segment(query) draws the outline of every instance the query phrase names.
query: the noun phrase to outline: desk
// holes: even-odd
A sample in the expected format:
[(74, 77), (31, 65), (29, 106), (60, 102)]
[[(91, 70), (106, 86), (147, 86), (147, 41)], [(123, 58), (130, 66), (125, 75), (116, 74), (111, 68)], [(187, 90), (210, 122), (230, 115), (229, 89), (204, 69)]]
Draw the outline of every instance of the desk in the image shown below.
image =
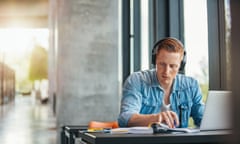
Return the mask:
[(80, 131), (78, 136), (81, 138), (79, 141), (81, 144), (218, 144), (226, 142), (226, 141), (230, 135), (231, 137), (231, 131), (208, 131), (196, 133), (188, 133), (168, 134), (120, 134), (100, 133), (84, 133)]

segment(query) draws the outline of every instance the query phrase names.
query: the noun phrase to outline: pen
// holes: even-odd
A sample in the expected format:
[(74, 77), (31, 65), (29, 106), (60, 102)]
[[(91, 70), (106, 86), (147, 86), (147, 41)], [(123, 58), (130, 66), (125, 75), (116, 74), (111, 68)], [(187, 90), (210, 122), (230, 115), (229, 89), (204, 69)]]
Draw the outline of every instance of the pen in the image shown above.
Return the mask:
[(111, 129), (109, 128), (92, 128), (88, 129), (82, 132), (97, 132), (110, 133), (111, 131)]

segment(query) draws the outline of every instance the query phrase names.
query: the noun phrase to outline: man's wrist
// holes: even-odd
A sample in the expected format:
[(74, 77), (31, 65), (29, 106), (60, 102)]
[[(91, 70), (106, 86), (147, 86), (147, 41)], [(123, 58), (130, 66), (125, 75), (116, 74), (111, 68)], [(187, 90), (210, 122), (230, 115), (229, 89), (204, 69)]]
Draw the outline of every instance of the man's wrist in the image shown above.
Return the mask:
[(154, 114), (155, 120), (155, 122), (161, 122), (162, 120), (161, 114), (160, 113), (158, 114)]

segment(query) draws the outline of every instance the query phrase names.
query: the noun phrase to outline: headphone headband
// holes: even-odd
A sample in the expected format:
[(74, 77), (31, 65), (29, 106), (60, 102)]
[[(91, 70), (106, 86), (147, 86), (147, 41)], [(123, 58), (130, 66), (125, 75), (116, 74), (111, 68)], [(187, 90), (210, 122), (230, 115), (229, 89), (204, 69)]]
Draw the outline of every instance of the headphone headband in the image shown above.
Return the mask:
[(180, 45), (180, 46), (184, 51), (183, 56), (183, 60), (182, 58), (181, 64), (179, 70), (180, 74), (181, 73), (185, 70), (184, 69), (186, 62), (186, 50), (185, 52), (184, 47), (181, 41), (175, 38), (171, 37), (166, 37), (168, 38), (161, 39), (157, 41), (154, 45), (153, 49), (152, 50), (152, 64), (155, 65), (156, 65), (156, 56), (160, 45), (162, 45), (162, 43), (168, 40), (170, 41), (174, 41), (176, 44)]

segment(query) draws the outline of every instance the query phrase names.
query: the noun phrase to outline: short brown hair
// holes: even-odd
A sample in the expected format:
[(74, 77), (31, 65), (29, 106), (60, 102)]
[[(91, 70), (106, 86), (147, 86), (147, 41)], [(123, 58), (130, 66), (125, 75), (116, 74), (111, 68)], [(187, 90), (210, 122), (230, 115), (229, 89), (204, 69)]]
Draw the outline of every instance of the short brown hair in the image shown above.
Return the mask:
[(160, 49), (164, 49), (170, 52), (175, 52), (184, 54), (182, 53), (184, 53), (184, 49), (183, 45), (180, 40), (176, 39), (177, 38), (168, 37), (166, 38), (165, 38), (157, 42), (154, 47), (154, 51), (153, 51), (156, 55)]

